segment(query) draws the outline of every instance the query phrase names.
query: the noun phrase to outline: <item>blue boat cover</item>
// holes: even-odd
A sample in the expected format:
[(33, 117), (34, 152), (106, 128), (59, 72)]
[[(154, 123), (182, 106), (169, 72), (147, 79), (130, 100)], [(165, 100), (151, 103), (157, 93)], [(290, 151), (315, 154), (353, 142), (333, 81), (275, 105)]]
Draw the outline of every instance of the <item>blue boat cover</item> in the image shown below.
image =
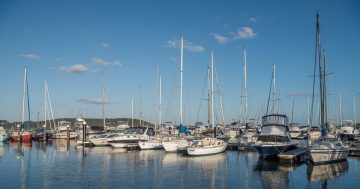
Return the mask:
[(180, 125), (178, 127), (179, 133), (190, 134), (191, 134), (191, 131), (187, 130), (186, 131), (186, 127), (182, 125), (182, 123), (180, 123)]

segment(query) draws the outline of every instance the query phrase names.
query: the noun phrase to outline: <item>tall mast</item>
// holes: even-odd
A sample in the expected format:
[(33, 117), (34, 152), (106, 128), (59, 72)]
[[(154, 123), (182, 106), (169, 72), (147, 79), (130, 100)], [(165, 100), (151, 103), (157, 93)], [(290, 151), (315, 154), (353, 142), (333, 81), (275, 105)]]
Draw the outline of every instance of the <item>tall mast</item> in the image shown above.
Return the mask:
[(181, 36), (181, 38), (180, 45), (181, 43), (180, 50), (181, 52), (180, 57), (180, 124), (182, 124), (183, 120), (183, 101), (182, 103), (183, 99), (183, 36)]
[(214, 137), (216, 137), (216, 129), (215, 125), (214, 110), (214, 73), (213, 75), (214, 69), (214, 57), (213, 50), (211, 50), (211, 124), (214, 129)]
[(24, 77), (23, 84), (23, 88), (22, 103), (22, 114), (21, 116), (22, 124), (24, 124), (25, 108), (25, 102), (26, 88), (26, 84), (27, 72), (27, 68), (25, 67)]
[(353, 101), (353, 108), (354, 122), (355, 127), (356, 125), (357, 120), (356, 115), (356, 97), (354, 94)]
[(161, 116), (162, 111), (161, 113), (162, 99), (162, 77), (160, 74), (159, 79), (159, 111), (158, 109), (159, 113), (159, 130), (161, 127), (161, 125), (162, 121), (161, 119), (162, 117), (161, 118), (162, 114)]
[(246, 48), (244, 50), (244, 87), (245, 103), (245, 123), (247, 123), (247, 114), (248, 102), (247, 95), (248, 97), (247, 90), (247, 63)]
[(211, 125), (211, 75), (210, 66), (208, 66), (208, 79), (207, 77), (208, 81), (208, 123), (210, 127)]
[(307, 96), (307, 125), (310, 126), (310, 102), (309, 98), (311, 97)]
[(274, 63), (273, 65), (273, 86), (272, 90), (273, 94), (272, 93), (273, 101), (273, 108), (272, 106), (273, 110), (272, 113), (276, 113), (276, 105), (277, 107), (276, 98), (276, 90), (275, 92), (276, 88), (276, 82), (275, 84), (276, 80), (275, 78), (276, 74), (276, 67)]
[(133, 124), (134, 110), (133, 112), (134, 107), (133, 98), (131, 101), (131, 127), (135, 126)]
[(103, 121), (103, 129), (106, 130), (106, 126), (105, 113), (105, 87), (103, 87), (102, 90), (102, 107)]
[[(46, 91), (47, 83), (45, 79), (44, 86), (44, 127), (43, 125), (44, 129), (46, 129), (47, 114), (47, 89)], [(43, 131), (45, 132), (45, 130)]]
[(340, 126), (342, 126), (342, 122), (343, 118), (342, 113), (342, 98), (340, 93), (339, 98), (339, 103), (340, 101), (339, 108), (339, 112)]

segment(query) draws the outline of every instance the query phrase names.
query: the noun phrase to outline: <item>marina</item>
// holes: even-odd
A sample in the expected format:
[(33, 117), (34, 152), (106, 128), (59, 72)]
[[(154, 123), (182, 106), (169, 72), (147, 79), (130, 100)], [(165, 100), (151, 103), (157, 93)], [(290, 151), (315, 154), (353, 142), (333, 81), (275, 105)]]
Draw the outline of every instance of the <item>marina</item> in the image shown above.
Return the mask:
[(73, 1), (5, 1), (0, 1), (0, 55), (1, 59), (0, 92), (0, 188), (42, 188), (47, 189), (76, 188), (110, 188), (187, 188), (211, 189), (224, 188), (278, 189), (309, 188), (356, 188), (360, 174), (360, 96), (359, 63), (360, 3), (355, 0), (342, 1), (330, 0), (281, 1), (211, 0), (204, 2), (185, 0), (164, 1), (160, 0), (146, 1), (110, 0), (106, 2), (81, 0)]

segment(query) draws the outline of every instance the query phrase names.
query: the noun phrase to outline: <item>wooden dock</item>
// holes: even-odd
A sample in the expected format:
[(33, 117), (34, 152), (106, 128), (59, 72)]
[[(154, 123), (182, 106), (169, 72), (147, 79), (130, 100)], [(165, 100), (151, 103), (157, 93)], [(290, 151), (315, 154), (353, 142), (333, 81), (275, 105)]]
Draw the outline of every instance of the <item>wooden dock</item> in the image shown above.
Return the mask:
[(288, 165), (293, 165), (301, 163), (307, 161), (309, 157), (308, 153), (308, 149), (306, 147), (302, 147), (294, 150), (288, 151), (278, 155), (280, 162), (280, 163)]

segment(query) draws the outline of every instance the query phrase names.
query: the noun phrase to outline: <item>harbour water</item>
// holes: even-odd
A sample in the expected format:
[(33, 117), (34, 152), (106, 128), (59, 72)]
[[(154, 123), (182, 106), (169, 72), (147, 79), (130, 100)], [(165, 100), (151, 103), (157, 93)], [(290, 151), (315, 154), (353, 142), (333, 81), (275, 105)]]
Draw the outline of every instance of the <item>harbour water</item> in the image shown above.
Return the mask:
[(0, 143), (0, 188), (274, 188), (278, 189), (283, 188), (357, 188), (360, 175), (360, 158), (348, 157), (347, 161), (335, 164), (314, 166), (306, 164), (302, 164), (295, 167), (284, 166), (275, 161), (260, 160), (256, 152), (227, 151), (221, 154), (201, 157), (190, 157), (173, 153), (166, 153), (162, 150), (139, 151), (141, 150), (125, 151), (109, 147), (77, 148), (73, 141), (57, 140), (47, 144), (33, 142), (32, 145), (11, 143)]

